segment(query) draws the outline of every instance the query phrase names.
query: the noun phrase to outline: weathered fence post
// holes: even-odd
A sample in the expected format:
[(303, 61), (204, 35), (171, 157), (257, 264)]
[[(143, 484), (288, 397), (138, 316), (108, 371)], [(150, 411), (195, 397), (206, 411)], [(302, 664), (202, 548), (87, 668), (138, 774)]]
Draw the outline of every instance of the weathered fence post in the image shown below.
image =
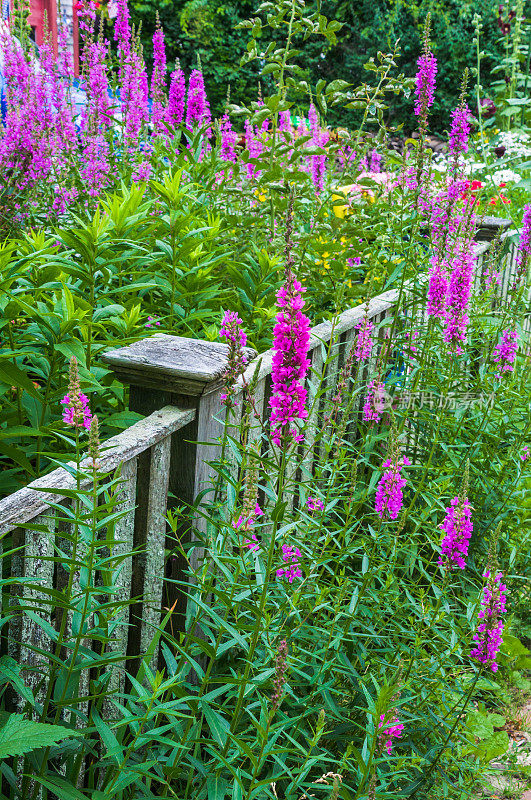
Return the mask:
[[(129, 410), (147, 415), (169, 404), (196, 410), (194, 420), (172, 435), (169, 457), (169, 492), (174, 495), (177, 504), (192, 504), (199, 493), (211, 489), (215, 475), (209, 463), (218, 457), (218, 439), (222, 433), (225, 409), (220, 400), (224, 371), (227, 364), (228, 347), (224, 344), (162, 334), (158, 334), (128, 346), (105, 353), (102, 358), (121, 382), (129, 387)], [(160, 582), (164, 568), (164, 552), (156, 560), (151, 553), (144, 566), (144, 574), (138, 576), (136, 584), (140, 592), (149, 588), (152, 578)], [(145, 543), (149, 528), (155, 525), (164, 531), (164, 521), (155, 517), (148, 519), (146, 514), (138, 513), (135, 523), (135, 547)], [(137, 501), (139, 510), (150, 506), (141, 500), (149, 493), (150, 472), (139, 465), (139, 477), (137, 487)], [(207, 522), (203, 517), (197, 516), (187, 521), (178, 532), (184, 541), (189, 541), (192, 534), (192, 527), (206, 534)], [(185, 608), (175, 587), (168, 583), (166, 587), (166, 606), (172, 605), (176, 600), (176, 612), (183, 616)], [(184, 559), (175, 559), (167, 567), (166, 576), (174, 581), (183, 579), (185, 564)], [(201, 550), (196, 550), (191, 560), (192, 567), (196, 569), (201, 559)], [(255, 352), (249, 350), (247, 356), (252, 356)]]

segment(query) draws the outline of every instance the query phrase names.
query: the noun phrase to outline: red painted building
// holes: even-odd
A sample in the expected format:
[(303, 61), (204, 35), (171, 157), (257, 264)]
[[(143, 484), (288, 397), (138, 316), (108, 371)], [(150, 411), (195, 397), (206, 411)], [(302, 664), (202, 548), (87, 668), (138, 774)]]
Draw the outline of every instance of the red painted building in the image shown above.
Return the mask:
[[(74, 56), (74, 62), (77, 74), (78, 68), (78, 40), (77, 17), (74, 13), (74, 6), (75, 0), (30, 0), (30, 10), (29, 23), (33, 31), (33, 37), (37, 45), (41, 45), (45, 35), (45, 26), (48, 28), (54, 48), (57, 52), (57, 31), (60, 24), (64, 25), (68, 33), (68, 44)], [(8, 0), (2, 0), (2, 17), (9, 18), (9, 8), (11, 4)]]

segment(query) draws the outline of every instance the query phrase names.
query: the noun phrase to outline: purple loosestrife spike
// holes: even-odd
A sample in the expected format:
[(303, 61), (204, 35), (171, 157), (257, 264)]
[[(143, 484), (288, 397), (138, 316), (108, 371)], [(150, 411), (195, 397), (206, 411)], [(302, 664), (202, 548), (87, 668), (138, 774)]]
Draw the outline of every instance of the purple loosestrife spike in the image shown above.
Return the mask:
[(475, 219), (472, 214), (469, 219), (465, 220), (462, 229), (458, 234), (460, 238), (456, 246), (451, 263), (451, 273), (449, 282), (445, 315), (445, 324), (444, 339), (456, 353), (464, 352), (461, 343), (466, 341), (466, 333), (469, 320), (468, 309), (472, 288), (474, 269), (477, 260), (473, 248), (473, 241), (475, 226)]
[(185, 74), (178, 65), (176, 69), (172, 74), (170, 83), (168, 103), (168, 120), (171, 125), (176, 128), (181, 124), (184, 118), (186, 90)]
[(221, 153), (220, 153), (222, 160), (234, 162), (237, 160), (235, 146), (237, 139), (236, 133), (233, 131), (230, 119), (227, 113), (225, 113), (220, 122), (221, 144)]
[(127, 0), (117, 0), (116, 9), (116, 18), (114, 30), (114, 37), (117, 44), (119, 61), (123, 62), (127, 60), (131, 51), (131, 33), (129, 17), (129, 12)]
[(309, 497), (307, 500), (307, 506), (310, 511), (314, 511), (318, 509), (322, 511), (324, 510), (324, 506), (322, 501), (318, 498)]
[(404, 729), (404, 725), (400, 723), (399, 719), (396, 716), (389, 719), (386, 714), (382, 714), (378, 725), (379, 735), (378, 739), (382, 747), (386, 749), (389, 755), (391, 755), (393, 739), (397, 739), (401, 738)]
[(108, 46), (102, 41), (93, 41), (86, 44), (83, 50), (82, 60), (87, 76), (87, 101), (81, 116), (81, 140), (83, 149), (80, 173), (90, 196), (98, 197), (102, 189), (109, 185), (110, 165), (110, 153), (109, 132), (113, 123), (107, 72)]
[(386, 393), (384, 384), (373, 380), (369, 384), (368, 389), (363, 408), (363, 421), (376, 422), (380, 419), (385, 403)]
[(166, 77), (166, 58), (164, 42), (164, 32), (158, 25), (158, 13), (157, 16), (157, 27), (153, 36), (153, 69), (151, 87), (153, 136), (160, 136), (166, 133), (167, 111), (165, 105)]
[(293, 423), (297, 420), (305, 420), (309, 414), (306, 405), (307, 392), (305, 386), (306, 375), (310, 366), (308, 355), (310, 340), (310, 320), (301, 312), (305, 304), (302, 295), (305, 290), (292, 274), (293, 256), (293, 200), (291, 196), (286, 223), (286, 254), (285, 283), (277, 293), (277, 300), (281, 310), (277, 315), (274, 330), (272, 368), (272, 396), (269, 403), (272, 410), (270, 419), (272, 440), (278, 446), (289, 446), (291, 440), (297, 442), (302, 441), (302, 437)]
[(296, 547), (290, 545), (284, 544), (282, 546), (282, 558), (286, 566), (278, 569), (276, 572), (277, 578), (287, 577), (289, 583), (291, 584), (296, 577), (302, 577), (302, 572), (300, 568), (299, 559), (301, 556), (301, 551)]
[(377, 487), (375, 502), (375, 510), (381, 519), (386, 519), (395, 520), (398, 516), (403, 504), (403, 490), (408, 480), (400, 473), (403, 467), (411, 465), (411, 461), (406, 457), (400, 459), (397, 451), (393, 457), (387, 459), (383, 464), (384, 472)]
[[(186, 125), (190, 131), (195, 127), (210, 126), (211, 120), (210, 107), (206, 95), (203, 76), (200, 70), (194, 69), (190, 75), (188, 88), (186, 118)], [(207, 137), (211, 135), (210, 127), (208, 127), (206, 133)]]
[(286, 283), (277, 294), (278, 303), (282, 310), (277, 315), (274, 329), (272, 378), (273, 382), (273, 394), (270, 401), (272, 434), (273, 442), (280, 447), (283, 440), (287, 444), (290, 440), (303, 441), (292, 422), (307, 418), (308, 414), (306, 403), (307, 392), (304, 383), (310, 363), (307, 357), (310, 337), (310, 320), (301, 312), (305, 304), (301, 296), (305, 290), (300, 283), (289, 274)]
[(65, 406), (62, 417), (65, 423), (79, 429), (83, 428), (90, 431), (92, 416), (88, 404), (89, 402), (87, 396), (80, 391), (80, 387), (77, 361), (73, 356), (70, 360), (69, 373), (69, 383), (68, 392), (61, 401), (61, 404)]
[(517, 267), (517, 275), (516, 282), (518, 283), (526, 275), (528, 263), (531, 257), (531, 204), (527, 204), (524, 208), (522, 227), (520, 236), (519, 249), (516, 265)]
[(421, 128), (427, 130), (427, 114), (434, 101), (435, 86), (435, 82), (437, 71), (437, 61), (429, 46), (430, 15), (427, 16), (426, 23), (423, 52), (417, 62), (418, 70), (415, 79), (415, 95), (416, 99), (414, 112), (416, 116), (420, 118)]
[(449, 149), (454, 163), (458, 162), (460, 154), (468, 151), (468, 142), (470, 131), (470, 126), (469, 119), (471, 116), (471, 112), (464, 98), (457, 108), (451, 113), (452, 123), (449, 139)]
[[(246, 149), (248, 150), (250, 159), (259, 157), (263, 151), (264, 147), (263, 143), (259, 136), (255, 132), (250, 122), (246, 119), (244, 124)], [(246, 163), (246, 169), (247, 177), (250, 179), (260, 176), (261, 172), (253, 163)]]
[(279, 112), (279, 120), (278, 131), (281, 132), (292, 133), (291, 117), (289, 110)]
[(138, 154), (138, 142), (142, 137), (142, 131), (147, 125), (149, 117), (149, 96), (148, 83), (145, 65), (139, 52), (132, 50), (125, 63), (122, 71), (121, 92), (122, 112), (124, 120), (124, 145), (127, 153), (133, 158)]
[(246, 364), (246, 357), (243, 350), (247, 343), (247, 336), (241, 327), (243, 322), (236, 312), (228, 311), (224, 313), (219, 333), (220, 338), (226, 339), (228, 343), (229, 349), (227, 366), (225, 370), (225, 386), (226, 392), (221, 396), (221, 400), (224, 405), (231, 406), (234, 404), (234, 388), (237, 380), (244, 371)]
[[(328, 141), (329, 135), (327, 131), (322, 129), (319, 122), (317, 111), (313, 103), (311, 103), (309, 113), (310, 128), (312, 135), (311, 145), (318, 147), (324, 147)], [(323, 189), (326, 170), (326, 154), (310, 156), (310, 166), (312, 178), (315, 189), (319, 192)]]
[(283, 638), (279, 645), (277, 655), (275, 661), (275, 676), (273, 680), (273, 693), (271, 699), (271, 716), (275, 713), (279, 706), (282, 698), (284, 688), (286, 681), (286, 677), (288, 649), (287, 641)]
[(498, 363), (500, 371), (495, 377), (501, 378), (501, 373), (510, 372), (514, 371), (514, 364), (518, 347), (518, 342), (519, 336), (517, 330), (504, 330), (500, 342), (497, 344), (493, 354), (493, 361)]
[(358, 362), (368, 360), (371, 354), (373, 344), (372, 337), (372, 333), (374, 325), (367, 315), (354, 326), (358, 332), (354, 350), (355, 357)]
[(466, 566), (466, 558), (468, 554), (469, 543), (473, 530), (473, 526), (471, 518), (471, 507), (467, 496), (468, 484), (468, 465), (467, 465), (460, 494), (452, 499), (450, 506), (446, 508), (446, 515), (439, 527), (444, 534), (441, 544), (441, 556), (438, 563), (448, 570), (457, 567), (463, 570)]
[(496, 575), (489, 568), (483, 575), (488, 580), (483, 589), (480, 609), (478, 613), (478, 622), (476, 632), (473, 636), (477, 646), (471, 650), (471, 657), (490, 669), (495, 673), (498, 669), (496, 658), (503, 641), (504, 624), (500, 616), (506, 612), (506, 585), (502, 583), (503, 575), (500, 571)]

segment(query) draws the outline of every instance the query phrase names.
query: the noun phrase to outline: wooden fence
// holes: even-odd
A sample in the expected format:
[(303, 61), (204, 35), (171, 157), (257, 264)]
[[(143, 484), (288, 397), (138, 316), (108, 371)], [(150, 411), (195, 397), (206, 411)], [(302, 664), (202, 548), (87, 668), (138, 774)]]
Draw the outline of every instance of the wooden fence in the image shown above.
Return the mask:
[[(160, 622), (162, 606), (172, 601), (164, 595), (165, 577), (171, 583), (182, 577), (183, 563), (165, 564), (166, 514), (169, 495), (178, 503), (191, 504), (199, 493), (212, 487), (213, 471), (210, 463), (219, 455), (217, 441), (223, 429), (223, 407), (220, 400), (228, 348), (223, 344), (159, 334), (102, 356), (118, 380), (129, 386), (129, 408), (146, 417), (106, 442), (99, 468), (106, 473), (121, 465), (120, 507), (125, 514), (117, 523), (115, 556), (122, 556), (119, 577), (121, 596), (131, 601), (114, 646), (117, 655), (133, 657), (145, 650), (154, 626)], [(28, 607), (51, 625), (58, 623), (47, 600), (46, 587), (59, 585), (57, 549), (61, 550), (61, 531), (50, 503), (58, 501), (58, 496), (45, 490), (75, 487), (75, 478), (61, 467), (0, 502), (0, 537), (11, 532), (13, 553), (6, 561), (9, 571), (12, 612)], [(356, 325), (366, 314), (378, 332), (377, 351), (391, 323), (399, 292), (392, 290), (342, 314), (332, 323), (326, 322), (312, 328), (310, 354), (314, 384), (325, 370), (326, 397), (331, 397), (337, 385), (338, 374), (357, 335)], [(11, 655), (28, 667), (28, 684), (35, 683), (39, 665), (39, 651), (46, 652), (51, 640), (30, 615), (15, 613), (3, 631)], [(266, 417), (271, 390), (272, 350), (254, 358), (246, 370), (246, 381), (256, 380), (254, 395), (257, 411)], [(515, 244), (509, 244), (499, 290), (502, 299), (506, 296), (515, 267)], [(490, 245), (486, 234), (477, 246), (477, 286), (481, 280), (484, 261)], [(315, 403), (310, 430), (318, 428), (320, 408)], [(487, 222), (483, 229), (489, 234), (499, 223)], [(206, 521), (196, 516), (194, 524), (203, 529)], [(311, 457), (304, 467), (311, 473)], [(138, 549), (138, 555), (127, 555)]]

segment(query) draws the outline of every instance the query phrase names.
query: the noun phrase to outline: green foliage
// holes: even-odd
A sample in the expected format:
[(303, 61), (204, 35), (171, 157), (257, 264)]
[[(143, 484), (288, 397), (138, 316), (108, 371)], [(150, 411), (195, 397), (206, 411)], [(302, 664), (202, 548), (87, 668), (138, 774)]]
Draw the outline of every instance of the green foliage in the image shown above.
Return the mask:
[[(432, 14), (434, 51), (438, 59), (438, 92), (434, 110), (433, 128), (440, 132), (447, 130), (450, 111), (456, 106), (463, 70), (475, 62), (473, 17), (478, 13), (483, 21), (484, 74), (488, 75), (504, 59), (504, 44), (497, 23), (498, 3), (493, 0), (470, 0), (464, 3), (457, 0), (421, 0), (420, 4), (405, 0), (341, 0), (306, 3), (307, 17), (316, 11), (342, 25), (329, 42), (295, 36), (293, 44), (304, 52), (294, 58), (301, 76), (314, 93), (318, 83), (341, 79), (354, 85), (364, 81), (366, 61), (379, 50), (392, 51), (398, 39), (400, 44), (399, 68), (408, 76), (414, 76), (421, 47), (421, 29), (428, 11)], [(194, 68), (198, 55), (205, 73), (207, 88), (215, 115), (222, 114), (229, 86), (232, 97), (247, 104), (256, 99), (260, 71), (250, 65), (237, 66), (248, 44), (245, 32), (233, 30), (238, 23), (254, 15), (259, 4), (247, 1), (218, 3), (211, 0), (160, 0), (148, 4), (137, 0), (132, 6), (136, 20), (141, 22), (145, 53), (151, 53), (151, 38), (155, 24), (155, 11), (159, 12), (165, 29), (170, 61), (178, 59), (189, 69)], [(404, 124), (407, 130), (413, 128), (411, 99), (400, 97), (394, 101), (385, 115), (391, 124)], [(346, 110), (331, 110), (329, 117), (330, 124), (351, 126), (356, 118)], [(270, 77), (262, 76), (264, 93), (270, 93), (272, 86)], [(293, 98), (303, 109), (307, 109), (307, 99), (301, 93)], [(265, 47), (269, 40), (266, 30), (261, 28), (257, 33)]]
[(70, 730), (59, 725), (44, 724), (27, 719), (21, 714), (9, 714), (0, 727), (0, 759), (5, 759), (11, 756), (21, 756), (39, 748), (49, 747), (65, 739), (80, 735), (79, 732)]

